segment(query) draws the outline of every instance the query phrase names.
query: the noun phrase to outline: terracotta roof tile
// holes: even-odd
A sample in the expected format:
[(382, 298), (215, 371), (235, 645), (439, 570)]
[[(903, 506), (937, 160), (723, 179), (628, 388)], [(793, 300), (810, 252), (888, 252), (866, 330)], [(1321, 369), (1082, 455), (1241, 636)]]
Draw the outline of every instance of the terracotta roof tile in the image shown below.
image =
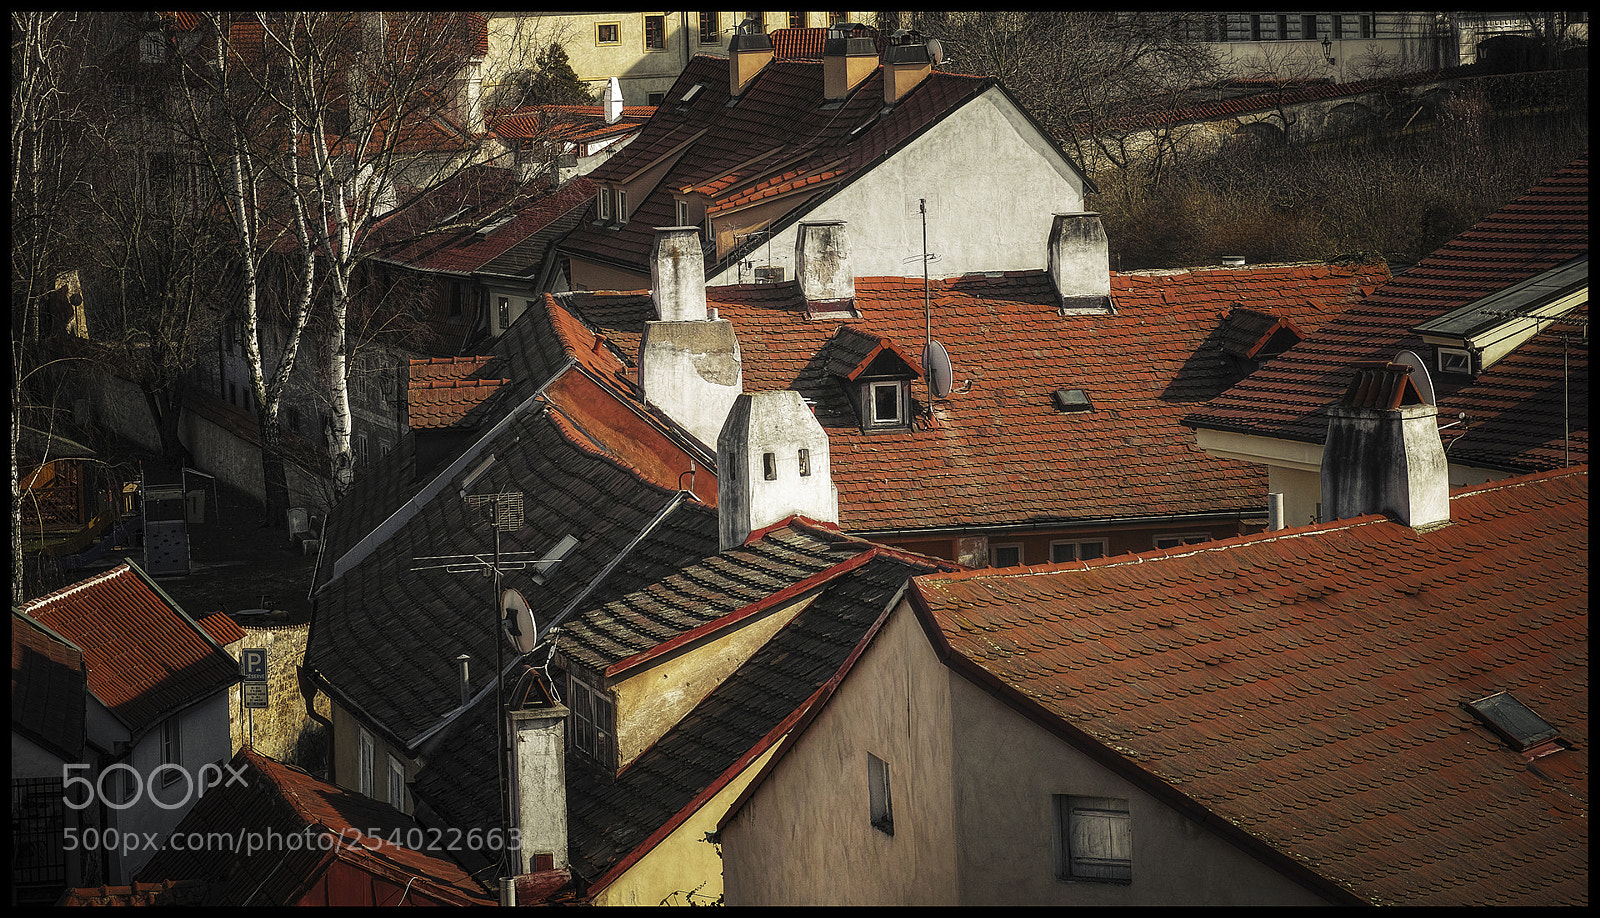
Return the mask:
[[(1184, 420), (1190, 426), (1315, 443), (1323, 442), (1328, 424), (1324, 409), (1340, 395), (1356, 361), (1394, 359), (1404, 349), (1426, 357), (1432, 353), (1413, 328), (1588, 253), (1588, 157), (1583, 157), (1557, 172), (1370, 295), (1361, 303)], [(1555, 468), (1587, 460), (1587, 346), (1576, 346), (1582, 332), (1553, 323), (1476, 378), (1432, 373), (1441, 419), (1455, 419), (1464, 411), (1471, 417), (1464, 430), (1445, 430), (1452, 461), (1515, 472)], [(1571, 319), (1586, 323), (1587, 303), (1566, 314)], [(1563, 439), (1564, 418), (1570, 418), (1570, 439)]]
[[(1042, 710), (1089, 735), (1216, 815), (1373, 904), (1580, 904), (1587, 901), (1587, 467), (1459, 489), (1452, 496), (1452, 524), (1422, 533), (1377, 516), (1224, 540), (1207, 546), (1007, 573), (980, 572), (917, 578), (915, 590), (938, 639)], [(1530, 764), (1465, 711), (1462, 704), (1506, 689), (1559, 729), (1567, 747)]]
[[(158, 851), (140, 873), (141, 880), (206, 880), (208, 905), (298, 905), (323, 883), (347, 887), (350, 881), (334, 864), (386, 881), (383, 885), (360, 882), (399, 898), (403, 889), (407, 904), (492, 905), (498, 900), (460, 866), (431, 833), (422, 830), (417, 822), (391, 806), (323, 782), (298, 769), (269, 759), (245, 747), (235, 755), (227, 773), (241, 775), (206, 791), (173, 832), (205, 837), (215, 832), (242, 839), (254, 833), (259, 845), (273, 833), (280, 839), (312, 836), (312, 843), (246, 852), (221, 844)], [(323, 890), (321, 895), (336, 897), (339, 890)]]
[(21, 611), (81, 648), (91, 693), (137, 735), (175, 712), (238, 681), (238, 666), (199, 626), (148, 579), (129, 564), (124, 564), (23, 605)]
[[(747, 391), (794, 388), (809, 399), (829, 436), (832, 472), (840, 497), (840, 523), (850, 530), (930, 529), (1051, 520), (1180, 514), (1230, 508), (1254, 510), (1266, 485), (1262, 469), (1204, 455), (1178, 421), (1241, 376), (1223, 349), (1224, 326), (1236, 303), (1312, 331), (1387, 278), (1384, 267), (1276, 265), (1111, 276), (1117, 315), (1060, 316), (1054, 288), (1043, 271), (943, 279), (931, 283), (932, 327), (955, 367), (955, 393), (934, 403), (932, 422), (907, 431), (865, 433), (829, 362), (843, 342), (884, 342), (916, 371), (927, 324), (920, 279), (857, 278), (855, 304), (861, 319), (808, 321), (796, 283), (709, 288), (708, 303), (737, 328)], [(647, 294), (572, 293), (552, 298), (604, 333), (620, 355), (636, 355), (644, 324), (655, 317)], [(1055, 411), (1051, 393), (1066, 387), (1088, 392), (1096, 409), (1070, 414)], [(921, 409), (926, 392), (913, 385)]]

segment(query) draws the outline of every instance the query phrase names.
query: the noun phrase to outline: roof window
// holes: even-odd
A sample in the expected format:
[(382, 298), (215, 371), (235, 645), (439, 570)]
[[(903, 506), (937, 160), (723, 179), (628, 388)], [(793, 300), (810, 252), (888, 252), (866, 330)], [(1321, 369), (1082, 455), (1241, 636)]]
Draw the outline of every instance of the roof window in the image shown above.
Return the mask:
[(1508, 692), (1502, 691), (1462, 705), (1518, 752), (1526, 752), (1536, 747), (1558, 739), (1559, 731), (1528, 708)]
[(1069, 413), (1092, 411), (1094, 407), (1090, 398), (1084, 390), (1079, 389), (1063, 390), (1054, 390), (1052, 397), (1053, 405), (1058, 412)]

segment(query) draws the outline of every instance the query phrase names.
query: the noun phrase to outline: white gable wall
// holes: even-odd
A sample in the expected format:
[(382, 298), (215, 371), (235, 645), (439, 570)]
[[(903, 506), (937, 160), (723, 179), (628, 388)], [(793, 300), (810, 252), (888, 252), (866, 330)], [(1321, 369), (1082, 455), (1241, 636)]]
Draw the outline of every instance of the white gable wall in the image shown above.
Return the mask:
[[(999, 89), (992, 87), (803, 216), (807, 222), (842, 220), (848, 224), (854, 276), (922, 276), (923, 227), (918, 201), (926, 200), (928, 250), (941, 257), (928, 265), (931, 278), (987, 271), (1044, 270), (1053, 213), (1083, 211), (1083, 179)], [(794, 278), (797, 223), (787, 227), (749, 256), (757, 266), (783, 266), (785, 279)], [(710, 285), (727, 285), (754, 280), (735, 265), (707, 279)]]

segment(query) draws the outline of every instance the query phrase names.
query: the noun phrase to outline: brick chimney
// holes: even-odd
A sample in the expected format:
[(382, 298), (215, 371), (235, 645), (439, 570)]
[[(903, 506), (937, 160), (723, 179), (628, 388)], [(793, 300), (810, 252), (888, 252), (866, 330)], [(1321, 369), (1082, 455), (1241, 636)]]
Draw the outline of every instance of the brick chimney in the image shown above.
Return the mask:
[(1356, 364), (1356, 375), (1343, 397), (1328, 409), (1330, 420), (1321, 466), (1322, 517), (1326, 522), (1374, 513), (1391, 513), (1414, 529), (1449, 522), (1448, 461), (1437, 429), (1437, 406), (1427, 404), (1409, 375), (1409, 366), (1383, 361), (1367, 361)]
[(829, 27), (824, 41), (823, 66), (824, 102), (836, 102), (842, 100), (863, 80), (877, 69), (879, 61), (874, 29), (861, 23), (839, 22)]
[(714, 445), (733, 402), (742, 391), (742, 360), (733, 324), (708, 314), (704, 282), (704, 259), (696, 227), (667, 227), (658, 229), (652, 258), (652, 296), (659, 320), (645, 323), (638, 358), (640, 384), (645, 402), (655, 405), (706, 445)]
[(530, 873), (536, 870), (567, 869), (568, 855), (564, 727), (569, 708), (556, 704), (506, 711), (510, 726), (513, 807), (520, 839), (516, 874)]
[(882, 58), (884, 74), (884, 101), (886, 105), (895, 104), (927, 77), (934, 69), (937, 44), (931, 44), (918, 30), (900, 29), (892, 35), (884, 50)]
[(719, 530), (721, 549), (742, 545), (750, 534), (796, 514), (821, 522), (838, 522), (838, 497), (831, 480), (828, 437), (797, 391), (783, 390), (741, 394), (735, 402), (717, 441)]
[(1099, 214), (1093, 212), (1055, 213), (1048, 243), (1048, 273), (1062, 301), (1058, 311), (1063, 315), (1113, 313), (1114, 309), (1110, 295), (1110, 275), (1108, 242)]
[(774, 50), (769, 37), (765, 34), (760, 23), (752, 17), (741, 22), (729, 42), (730, 96), (737, 98), (765, 65), (774, 58)]
[(808, 318), (855, 316), (854, 306), (855, 290), (846, 223), (842, 221), (800, 222), (796, 239), (795, 274), (806, 305)]

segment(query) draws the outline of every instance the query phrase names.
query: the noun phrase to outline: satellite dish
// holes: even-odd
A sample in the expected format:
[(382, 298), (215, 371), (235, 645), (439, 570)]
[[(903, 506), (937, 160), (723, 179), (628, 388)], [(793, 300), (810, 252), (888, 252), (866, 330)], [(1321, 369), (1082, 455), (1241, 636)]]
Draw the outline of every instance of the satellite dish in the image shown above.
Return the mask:
[(1409, 366), (1409, 375), (1425, 403), (1429, 405), (1436, 405), (1436, 397), (1429, 373), (1422, 358), (1410, 350), (1404, 350), (1399, 353), (1395, 359), (1395, 363)]
[(501, 603), (504, 613), (503, 625), (507, 639), (520, 653), (527, 653), (534, 648), (537, 634), (531, 608), (521, 593), (515, 589), (507, 589), (502, 592)]
[(952, 387), (953, 370), (946, 350), (938, 341), (930, 339), (924, 349), (922, 361), (925, 375), (931, 396), (935, 398), (943, 398), (948, 396)]
[(926, 49), (930, 60), (934, 66), (938, 66), (944, 59), (942, 44), (937, 38), (930, 38), (926, 43)]

